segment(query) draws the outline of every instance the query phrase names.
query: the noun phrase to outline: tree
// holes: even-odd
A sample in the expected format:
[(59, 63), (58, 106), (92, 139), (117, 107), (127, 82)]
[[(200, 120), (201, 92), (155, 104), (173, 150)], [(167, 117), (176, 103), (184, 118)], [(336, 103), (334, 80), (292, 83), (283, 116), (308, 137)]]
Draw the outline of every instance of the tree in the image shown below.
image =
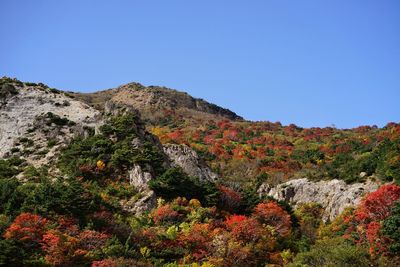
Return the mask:
[(152, 216), (151, 216), (155, 224), (159, 224), (169, 222), (174, 222), (179, 216), (178, 212), (174, 210), (170, 204), (166, 204), (157, 208), (152, 212)]
[(0, 266), (8, 266), (15, 267), (24, 266), (23, 262), (26, 257), (26, 255), (24, 251), (18, 244), (15, 240), (11, 239), (0, 239)]
[(205, 203), (207, 205), (211, 205), (215, 203), (217, 198), (218, 194), (217, 190), (213, 184), (209, 182), (201, 182), (194, 178), (188, 176), (179, 168), (170, 168), (161, 175), (155, 179), (150, 181), (149, 184), (150, 188), (155, 191), (157, 195), (167, 200), (171, 200), (177, 197), (184, 197), (188, 199), (192, 199), (194, 198), (199, 199), (201, 203)]
[(104, 246), (109, 236), (105, 234), (90, 230), (86, 230), (75, 236), (69, 235), (58, 230), (48, 230), (43, 236), (42, 243), (42, 248), (46, 253), (45, 259), (50, 264), (56, 266), (79, 266), (84, 265), (89, 260), (91, 255), (95, 255), (97, 250)]
[(268, 201), (266, 202), (260, 203), (254, 208), (253, 216), (258, 219), (262, 223), (274, 227), (278, 234), (282, 237), (288, 236), (291, 230), (291, 219), (289, 214), (280, 206), (274, 201)]
[(230, 188), (222, 185), (221, 184), (218, 188), (220, 192), (220, 197), (218, 205), (220, 208), (226, 210), (230, 212), (234, 212), (240, 207), (242, 198), (241, 194)]
[(356, 211), (356, 218), (358, 222), (369, 220), (382, 220), (388, 217), (391, 211), (393, 204), (400, 201), (400, 186), (389, 184), (381, 186), (377, 191), (368, 194), (362, 201), (359, 207)]
[(313, 243), (317, 237), (318, 228), (322, 225), (322, 214), (323, 210), (320, 204), (312, 203), (306, 203), (301, 205), (296, 209), (295, 214), (299, 219), (301, 234), (307, 238)]
[(47, 221), (46, 219), (41, 217), (38, 215), (30, 213), (23, 213), (17, 216), (13, 222), (5, 232), (4, 238), (17, 240), (21, 242), (25, 245), (29, 247), (34, 247), (38, 245), (42, 237)]

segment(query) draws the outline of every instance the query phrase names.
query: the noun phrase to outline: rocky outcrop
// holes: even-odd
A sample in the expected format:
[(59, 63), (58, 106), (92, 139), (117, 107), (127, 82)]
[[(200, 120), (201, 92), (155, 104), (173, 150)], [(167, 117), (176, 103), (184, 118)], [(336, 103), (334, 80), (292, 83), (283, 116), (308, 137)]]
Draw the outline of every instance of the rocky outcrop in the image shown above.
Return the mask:
[(346, 184), (344, 181), (335, 179), (335, 180), (314, 182), (310, 181), (306, 178), (301, 179), (295, 179), (271, 188), (266, 184), (264, 184), (259, 188), (258, 193), (262, 196), (270, 196), (278, 200), (286, 201), (295, 207), (300, 204), (312, 202), (320, 204), (324, 208), (323, 219), (325, 221), (332, 220), (338, 216), (346, 207), (358, 205), (365, 194), (377, 190), (379, 186), (377, 182), (368, 181), (365, 183)]
[(194, 150), (185, 145), (166, 144), (162, 147), (164, 148), (164, 153), (168, 156), (171, 161), (173, 166), (177, 166), (182, 168), (185, 173), (192, 177), (197, 177), (202, 181), (206, 181), (215, 182), (219, 177), (213, 172), (211, 170), (206, 164), (198, 155)]
[[(195, 151), (186, 146), (182, 145), (167, 144), (163, 146), (164, 153), (166, 154), (170, 162), (170, 166), (176, 166), (181, 168), (188, 176), (196, 177), (202, 181), (208, 181), (213, 182), (217, 180), (217, 175), (211, 171), (211, 169), (200, 159)], [(137, 215), (154, 208), (156, 204), (156, 197), (153, 191), (149, 189), (148, 182), (155, 178), (152, 173), (150, 165), (144, 168), (136, 164), (128, 171), (130, 184), (134, 186), (139, 192), (139, 198), (136, 196), (130, 200), (121, 204), (124, 210)], [(134, 146), (140, 146), (139, 142), (135, 142)]]
[(148, 189), (148, 182), (153, 179), (153, 177), (150, 172), (143, 171), (141, 167), (137, 164), (136, 163), (130, 171), (129, 169), (129, 181), (131, 185), (136, 186), (134, 187), (140, 191), (142, 191)]
[(48, 163), (57, 153), (60, 149), (60, 146), (67, 144), (70, 140), (78, 135), (83, 135), (89, 131), (95, 131), (102, 123), (100, 112), (83, 103), (68, 96), (63, 92), (43, 86), (37, 85), (28, 85), (20, 82), (15, 84), (4, 84), (2, 87), (2, 99), (0, 107), (0, 158), (15, 155), (24, 157), (29, 163), (38, 166)]
[(156, 205), (156, 196), (154, 191), (150, 190), (148, 185), (149, 181), (153, 179), (153, 175), (149, 172), (143, 170), (140, 165), (136, 164), (128, 171), (129, 176), (129, 180), (130, 184), (134, 186), (139, 192), (139, 194), (135, 196), (128, 201), (125, 202), (123, 201), (120, 203), (123, 210), (131, 213), (137, 215), (139, 215), (154, 208)]
[(154, 208), (156, 205), (157, 200), (156, 197), (155, 193), (151, 190), (147, 190), (140, 193), (139, 194), (128, 201), (123, 201), (120, 203), (123, 210), (124, 210), (132, 214), (139, 215)]

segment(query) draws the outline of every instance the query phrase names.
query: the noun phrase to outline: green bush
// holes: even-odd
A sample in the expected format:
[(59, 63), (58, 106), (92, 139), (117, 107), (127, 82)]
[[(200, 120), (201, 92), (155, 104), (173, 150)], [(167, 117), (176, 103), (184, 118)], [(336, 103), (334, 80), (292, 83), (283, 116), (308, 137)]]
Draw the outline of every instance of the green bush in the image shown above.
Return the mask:
[(17, 167), (24, 161), (16, 157), (14, 157), (7, 160), (4, 160), (0, 159), (0, 179), (9, 178), (14, 176), (21, 172), (21, 170)]
[(342, 238), (338, 237), (338, 238), (329, 239), (317, 241), (317, 243), (311, 247), (309, 251), (300, 253), (296, 256), (293, 262), (288, 266), (295, 267), (311, 266), (318, 267), (335, 267), (339, 266), (356, 267), (367, 267), (371, 265), (368, 252), (364, 249), (360, 247), (350, 244)]
[(49, 126), (51, 126), (51, 124), (54, 124), (58, 126), (63, 126), (67, 125), (72, 126), (76, 124), (74, 122), (69, 120), (66, 118), (62, 118), (59, 116), (51, 112), (48, 112), (46, 115), (46, 117), (48, 120), (46, 124)]
[(24, 266), (24, 260), (26, 257), (25, 253), (20, 245), (15, 241), (11, 239), (10, 240), (0, 239), (0, 266)]
[(390, 249), (391, 250), (389, 251), (395, 255), (399, 255), (400, 253), (400, 203), (398, 203), (392, 208), (392, 212), (390, 216), (384, 220), (382, 230), (383, 234), (391, 239)]
[(199, 200), (205, 205), (213, 205), (216, 203), (218, 196), (218, 191), (214, 184), (207, 182), (200, 182), (196, 179), (188, 176), (179, 168), (170, 168), (161, 175), (155, 179), (150, 181), (149, 185), (152, 190), (154, 190), (157, 195), (167, 200), (171, 200), (177, 197), (184, 197), (188, 199), (192, 199), (194, 198)]
[(27, 183), (19, 187), (18, 189), (25, 197), (20, 210), (27, 212), (33, 212), (41, 214), (45, 216), (58, 214), (65, 215), (69, 215), (82, 220), (86, 217), (86, 215), (97, 210), (100, 200), (83, 187), (82, 182), (72, 178), (64, 181), (59, 179), (55, 181), (44, 180), (38, 184)]
[(6, 179), (0, 179), (0, 213), (9, 215), (12, 214), (18, 214), (26, 196), (19, 189), (21, 183), (15, 178), (10, 178)]
[(377, 173), (388, 181), (394, 181), (400, 185), (400, 159), (399, 161), (400, 153), (400, 138), (397, 139), (392, 141), (388, 139), (384, 140), (378, 147), (374, 153), (379, 160), (377, 163)]

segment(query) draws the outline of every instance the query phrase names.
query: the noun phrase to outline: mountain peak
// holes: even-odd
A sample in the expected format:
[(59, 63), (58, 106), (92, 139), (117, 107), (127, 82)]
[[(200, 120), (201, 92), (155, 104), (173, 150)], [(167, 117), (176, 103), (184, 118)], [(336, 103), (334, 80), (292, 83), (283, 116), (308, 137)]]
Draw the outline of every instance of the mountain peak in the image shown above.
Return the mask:
[(202, 99), (192, 97), (187, 93), (165, 87), (157, 86), (145, 86), (139, 83), (133, 82), (115, 88), (91, 93), (74, 93), (75, 97), (98, 109), (102, 110), (106, 102), (109, 101), (135, 108), (139, 111), (144, 119), (152, 123), (158, 123), (173, 112), (175, 117), (198, 119), (209, 119), (220, 120), (224, 119), (233, 120), (243, 120), (243, 118), (229, 110), (208, 102)]

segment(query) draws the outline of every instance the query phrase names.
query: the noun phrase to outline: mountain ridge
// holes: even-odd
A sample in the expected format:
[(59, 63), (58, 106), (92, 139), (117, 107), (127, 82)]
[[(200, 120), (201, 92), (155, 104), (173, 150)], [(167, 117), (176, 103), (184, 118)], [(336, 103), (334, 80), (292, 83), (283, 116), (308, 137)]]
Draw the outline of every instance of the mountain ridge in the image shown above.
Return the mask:
[(143, 118), (153, 124), (157, 124), (172, 112), (176, 112), (176, 116), (187, 118), (192, 117), (194, 120), (200, 118), (205, 118), (221, 120), (223, 119), (236, 120), (243, 120), (243, 118), (230, 110), (208, 102), (200, 98), (194, 98), (187, 93), (161, 86), (145, 86), (139, 83), (132, 82), (114, 88), (98, 91), (91, 93), (81, 93), (77, 92), (71, 93), (73, 96), (94, 107), (101, 110), (107, 101), (128, 105), (140, 111)]

